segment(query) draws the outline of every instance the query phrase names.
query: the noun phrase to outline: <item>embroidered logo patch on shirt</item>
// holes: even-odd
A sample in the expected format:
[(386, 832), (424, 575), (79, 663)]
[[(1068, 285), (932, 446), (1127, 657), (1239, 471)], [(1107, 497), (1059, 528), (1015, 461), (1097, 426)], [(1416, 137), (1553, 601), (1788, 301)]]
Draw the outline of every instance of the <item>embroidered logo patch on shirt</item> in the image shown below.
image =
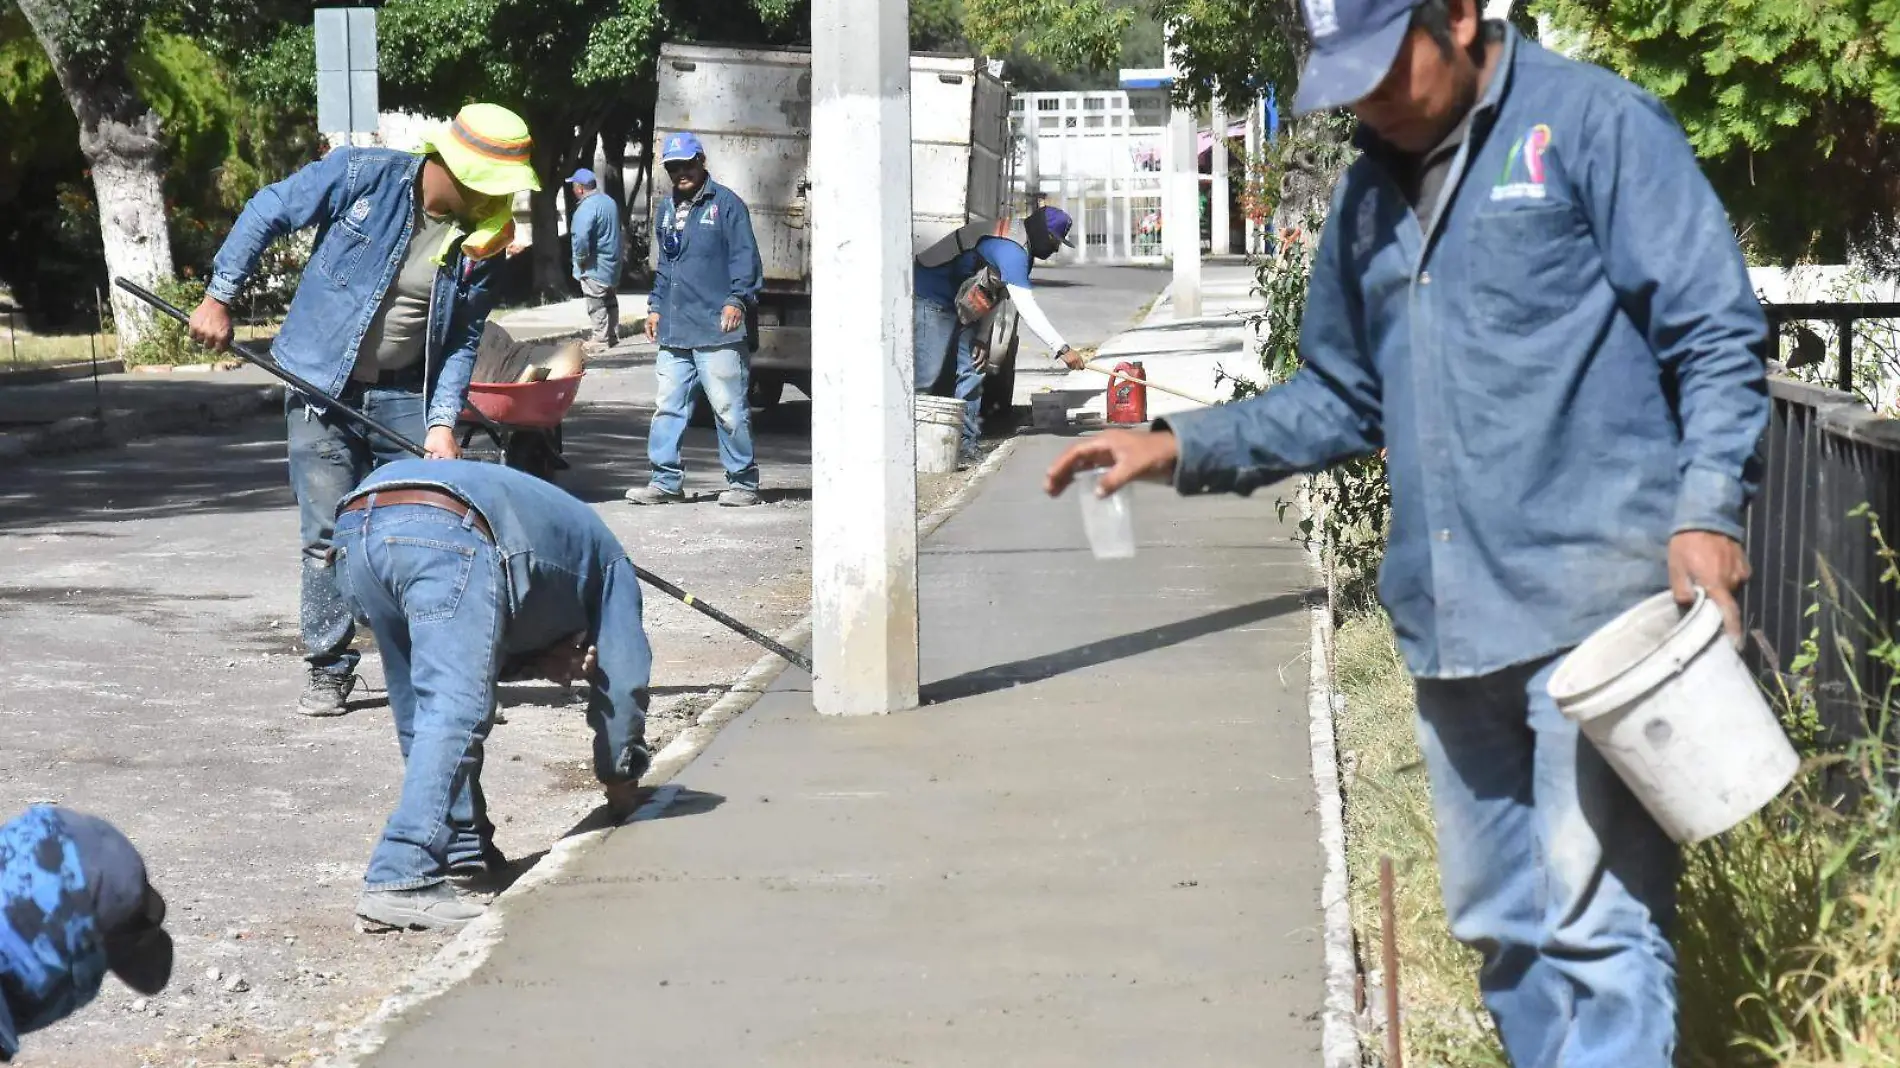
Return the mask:
[[(1552, 131), (1548, 125), (1540, 123), (1530, 128), (1511, 148), (1503, 173), (1491, 192), (1490, 200), (1503, 201), (1521, 199), (1542, 199), (1546, 197), (1544, 156), (1552, 141)], [(1521, 174), (1519, 165), (1520, 157), (1522, 161)]]
[(368, 198), (360, 198), (351, 207), (348, 213), (350, 220), (359, 224), (367, 219), (371, 211), (371, 205)]
[(701, 225), (712, 226), (717, 224), (719, 206), (715, 203), (710, 205), (702, 216), (701, 221)]

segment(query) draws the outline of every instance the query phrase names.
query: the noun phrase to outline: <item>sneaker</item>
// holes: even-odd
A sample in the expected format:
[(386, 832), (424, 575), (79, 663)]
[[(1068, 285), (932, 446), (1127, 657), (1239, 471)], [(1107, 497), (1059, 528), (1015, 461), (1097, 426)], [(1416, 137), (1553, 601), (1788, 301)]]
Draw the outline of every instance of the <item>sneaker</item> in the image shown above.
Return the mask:
[(657, 505), (684, 501), (684, 494), (676, 491), (670, 492), (656, 485), (650, 485), (625, 492), (625, 500), (637, 505)]
[(365, 890), (359, 896), (356, 906), (357, 915), (373, 924), (385, 928), (404, 930), (456, 930), (481, 916), (485, 910), (483, 906), (463, 899), (446, 883), (438, 883), (416, 889), (380, 891)]
[(959, 452), (957, 470), (966, 470), (981, 464), (985, 458), (984, 454), (978, 449), (966, 449)]
[(507, 874), (510, 864), (506, 856), (491, 843), (485, 846), (481, 856), (450, 865), (446, 876), (458, 890), (481, 892), (491, 887)]
[(332, 717), (344, 715), (348, 711), (347, 700), (356, 685), (357, 677), (353, 674), (336, 674), (313, 670), (308, 675), (297, 709), (301, 715), (312, 717)]
[(727, 507), (746, 507), (758, 505), (761, 501), (759, 494), (756, 490), (737, 487), (727, 489), (721, 493), (718, 499), (719, 505)]

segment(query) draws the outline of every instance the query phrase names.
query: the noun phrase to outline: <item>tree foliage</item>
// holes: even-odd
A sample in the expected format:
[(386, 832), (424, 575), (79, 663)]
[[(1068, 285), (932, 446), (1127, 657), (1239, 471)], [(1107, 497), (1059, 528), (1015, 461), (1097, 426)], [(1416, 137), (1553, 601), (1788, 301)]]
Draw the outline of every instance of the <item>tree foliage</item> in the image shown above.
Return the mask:
[(1533, 7), (1580, 57), (1609, 67), (1659, 96), (1677, 117), (1755, 255), (1778, 262), (1812, 258), (1837, 262), (1855, 253), (1887, 272), (1899, 270), (1900, 213), (1900, 0), (1691, 0), (1661, 5), (1637, 0), (1545, 0)]

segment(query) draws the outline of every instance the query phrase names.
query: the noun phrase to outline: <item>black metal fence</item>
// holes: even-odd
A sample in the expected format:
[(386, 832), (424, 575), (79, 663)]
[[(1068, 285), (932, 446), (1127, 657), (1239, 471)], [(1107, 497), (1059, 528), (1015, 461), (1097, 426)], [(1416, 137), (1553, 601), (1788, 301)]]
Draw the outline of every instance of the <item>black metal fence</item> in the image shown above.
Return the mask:
[(1900, 630), (1900, 589), (1881, 577), (1894, 562), (1883, 558), (1870, 525), (1876, 521), (1890, 546), (1900, 541), (1900, 420), (1879, 418), (1851, 394), (1777, 378), (1771, 380), (1772, 416), (1763, 444), (1763, 486), (1748, 516), (1748, 554), (1754, 574), (1744, 596), (1744, 613), (1762, 669), (1788, 671), (1810, 639), (1816, 640), (1816, 698), (1823, 726), (1841, 736), (1862, 734), (1872, 711), (1867, 702), (1885, 692), (1892, 674), (1867, 653), (1889, 631)]

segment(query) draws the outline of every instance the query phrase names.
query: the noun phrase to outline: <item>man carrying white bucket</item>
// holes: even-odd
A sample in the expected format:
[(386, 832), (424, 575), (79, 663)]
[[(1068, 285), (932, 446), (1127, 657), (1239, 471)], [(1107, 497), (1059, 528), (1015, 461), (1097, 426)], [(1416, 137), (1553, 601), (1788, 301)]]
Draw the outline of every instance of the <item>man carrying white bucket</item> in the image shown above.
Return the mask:
[(1360, 157), (1339, 185), (1315, 259), (1299, 348), (1306, 364), (1289, 382), (1247, 402), (1170, 418), (1150, 432), (1109, 432), (1072, 448), (1049, 471), (1048, 490), (1060, 494), (1079, 470), (1104, 467), (1103, 493), (1140, 477), (1171, 481), (1181, 493), (1250, 492), (1287, 476), (1386, 448), (1394, 506), (1379, 590), (1417, 685), (1420, 741), (1432, 780), (1444, 896), (1454, 935), (1483, 954), (1480, 986), (1510, 1060), (1521, 1068), (1669, 1068), (1676, 1040), (1674, 954), (1669, 938), (1678, 849), (1553, 700), (1546, 687), (1562, 656), (1626, 609), (1666, 589), (1686, 604), (1704, 587), (1739, 635), (1735, 593), (1746, 577), (1742, 512), (1756, 482), (1755, 448), (1766, 421), (1766, 326), (1725, 214), (1678, 127), (1655, 99), (1608, 73), (1549, 53), (1501, 22), (1483, 22), (1477, 0), (1306, 0), (1314, 48), (1298, 87), (1298, 111), (1350, 106), (1360, 120)]

